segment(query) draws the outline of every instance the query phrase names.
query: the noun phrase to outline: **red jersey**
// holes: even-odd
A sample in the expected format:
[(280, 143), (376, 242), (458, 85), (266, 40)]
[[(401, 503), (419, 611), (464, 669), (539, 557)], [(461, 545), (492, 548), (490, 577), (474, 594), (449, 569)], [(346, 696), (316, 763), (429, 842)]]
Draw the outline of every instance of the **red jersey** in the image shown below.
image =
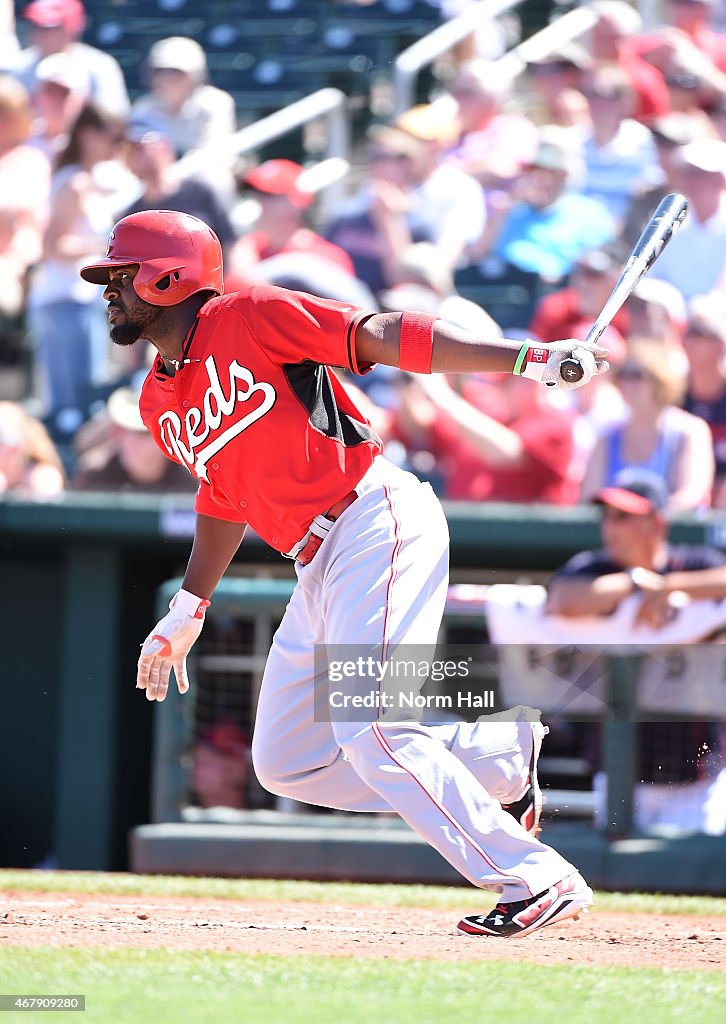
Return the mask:
[(183, 348), (186, 361), (174, 377), (166, 375), (159, 355), (144, 382), (140, 398), (141, 417), (161, 449), (200, 480), (194, 510), (205, 515), (250, 525), (269, 545), (286, 554), (304, 537), (314, 517), (326, 511), (355, 487), (383, 446), (329, 366), (344, 367), (359, 375), (372, 367), (356, 363), (354, 329), (366, 310), (265, 284), (212, 299), (200, 311)]
[[(474, 446), (461, 436), (459, 428), (443, 414), (433, 424), (429, 437), (431, 449), (445, 474), (444, 497), (450, 500), (475, 501), (495, 501), (521, 503), (575, 504), (578, 494), (578, 482), (575, 478), (575, 462), (574, 421), (570, 412), (554, 408), (544, 410), (534, 408), (517, 419), (505, 424), (520, 437), (526, 456), (523, 466), (510, 469), (490, 465)], [(492, 402), (487, 390), (467, 387), (463, 393), (469, 402), (499, 421), (503, 421), (503, 409)]]

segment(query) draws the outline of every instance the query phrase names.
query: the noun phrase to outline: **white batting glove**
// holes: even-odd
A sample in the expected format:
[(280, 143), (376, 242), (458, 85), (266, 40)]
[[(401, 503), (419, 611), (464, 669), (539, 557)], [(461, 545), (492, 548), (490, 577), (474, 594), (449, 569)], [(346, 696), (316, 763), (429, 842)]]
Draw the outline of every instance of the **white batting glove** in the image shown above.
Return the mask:
[[(562, 390), (570, 390), (584, 386), (591, 381), (593, 377), (608, 370), (609, 366), (606, 358), (608, 350), (599, 346), (585, 346), (582, 341), (572, 339), (540, 345), (529, 340), (522, 346), (512, 373), (539, 381), (550, 387), (556, 387)], [(583, 369), (582, 377), (576, 381), (563, 380), (560, 370), (561, 363), (567, 359), (575, 359)]]
[(170, 603), (170, 612), (159, 621), (142, 645), (137, 672), (137, 688), (145, 690), (147, 699), (151, 701), (163, 701), (167, 694), (171, 669), (173, 667), (179, 692), (183, 695), (189, 688), (186, 664), (186, 658), (203, 628), (205, 612), (210, 602), (182, 589), (175, 594)]

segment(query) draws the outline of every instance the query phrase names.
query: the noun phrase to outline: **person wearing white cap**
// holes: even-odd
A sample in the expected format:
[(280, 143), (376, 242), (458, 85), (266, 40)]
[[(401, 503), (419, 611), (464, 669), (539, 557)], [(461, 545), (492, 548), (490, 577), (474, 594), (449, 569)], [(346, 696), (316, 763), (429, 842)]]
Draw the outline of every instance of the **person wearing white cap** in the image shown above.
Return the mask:
[(681, 147), (674, 158), (678, 182), (689, 203), (688, 214), (684, 223), (663, 252), (650, 276), (667, 281), (678, 288), (686, 300), (710, 292), (721, 285), (726, 275), (726, 142), (711, 138), (703, 138)]
[(36, 90), (38, 67), (41, 61), (51, 55), (63, 53), (71, 57), (75, 67), (84, 71), (89, 83), (88, 98), (110, 113), (123, 118), (128, 112), (129, 102), (123, 71), (114, 56), (80, 41), (86, 25), (85, 9), (80, 0), (33, 0), (20, 12), (28, 24), (30, 45), (21, 52), (14, 72), (31, 94)]
[(84, 67), (65, 52), (57, 52), (42, 59), (36, 69), (36, 88), (31, 100), (37, 117), (33, 125), (33, 133), (30, 141), (53, 161), (66, 145), (70, 129), (90, 94), (90, 79)]
[(107, 400), (105, 409), (93, 420), (97, 439), (79, 456), (70, 484), (71, 490), (151, 493), (192, 493), (196, 488), (193, 478), (182, 468), (165, 457), (144, 425), (139, 410), (137, 392), (130, 387), (122, 386), (113, 391)]
[[(132, 117), (152, 120), (162, 125), (164, 134), (171, 140), (178, 157), (225, 141), (236, 129), (236, 112), (232, 95), (207, 83), (207, 62), (204, 49), (193, 39), (181, 35), (160, 39), (151, 46), (146, 61), (150, 90), (133, 104)], [(203, 177), (229, 197), (233, 192), (233, 181), (231, 169), (214, 167), (214, 160)]]

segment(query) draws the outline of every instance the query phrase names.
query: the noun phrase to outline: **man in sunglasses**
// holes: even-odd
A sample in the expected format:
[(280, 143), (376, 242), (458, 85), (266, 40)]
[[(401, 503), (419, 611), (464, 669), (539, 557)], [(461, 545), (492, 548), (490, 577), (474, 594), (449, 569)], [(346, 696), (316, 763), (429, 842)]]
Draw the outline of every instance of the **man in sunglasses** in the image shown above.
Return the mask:
[(552, 577), (548, 590), (548, 610), (553, 614), (572, 617), (609, 615), (628, 597), (637, 594), (640, 600), (634, 623), (661, 629), (668, 621), (673, 609), (674, 594), (685, 595), (693, 600), (723, 600), (726, 596), (726, 554), (715, 548), (698, 545), (672, 545), (667, 541), (668, 525), (664, 512), (668, 497), (664, 482), (648, 470), (626, 469), (617, 477), (615, 486), (605, 487), (593, 499), (602, 509), (601, 532), (603, 548), (576, 554)]
[[(669, 543), (665, 509), (668, 495), (664, 484), (647, 470), (624, 470), (613, 486), (602, 489), (593, 500), (602, 508), (602, 549), (579, 552), (554, 574), (548, 586), (548, 612), (577, 619), (612, 616), (626, 599), (636, 596), (638, 605), (630, 629), (618, 628), (618, 643), (637, 643), (641, 625), (662, 631), (664, 646), (670, 634), (667, 625), (680, 623), (681, 632), (692, 630), (693, 644), (724, 639), (723, 627), (716, 637), (717, 603), (726, 599), (726, 553), (705, 545)], [(709, 812), (709, 777), (726, 752), (723, 726), (711, 721), (641, 720), (637, 733), (638, 753), (635, 822), (640, 829), (658, 825), (716, 833), (723, 828), (720, 817)], [(654, 682), (662, 686), (664, 665), (670, 694), (676, 685), (684, 694), (703, 667), (702, 656), (712, 671), (718, 648), (709, 655), (699, 649), (686, 659), (675, 645), (669, 660), (662, 655), (642, 664), (638, 680), (646, 692), (653, 692)], [(578, 726), (580, 750), (597, 764), (598, 727)], [(604, 798), (604, 775), (595, 774), (594, 790)], [(692, 622), (684, 626), (681, 619), (687, 614)]]

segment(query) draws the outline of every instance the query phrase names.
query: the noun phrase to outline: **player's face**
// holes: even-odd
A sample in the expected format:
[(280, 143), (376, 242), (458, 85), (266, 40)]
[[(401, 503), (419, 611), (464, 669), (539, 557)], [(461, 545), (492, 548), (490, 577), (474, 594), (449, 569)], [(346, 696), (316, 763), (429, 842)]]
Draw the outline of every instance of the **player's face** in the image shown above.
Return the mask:
[(109, 282), (103, 293), (104, 300), (108, 302), (108, 321), (110, 325), (110, 337), (114, 343), (123, 346), (131, 345), (141, 338), (152, 339), (154, 326), (163, 314), (163, 310), (140, 299), (133, 287), (133, 281), (138, 271), (136, 266), (113, 268), (109, 273)]

